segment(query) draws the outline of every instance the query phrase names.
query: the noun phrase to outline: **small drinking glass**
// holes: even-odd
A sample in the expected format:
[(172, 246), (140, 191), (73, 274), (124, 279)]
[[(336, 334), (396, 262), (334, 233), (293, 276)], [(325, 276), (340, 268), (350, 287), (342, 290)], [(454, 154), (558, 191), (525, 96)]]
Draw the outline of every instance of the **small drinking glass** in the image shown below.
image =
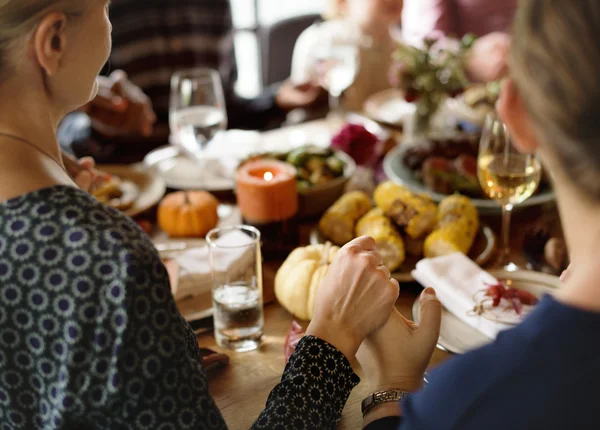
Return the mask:
[(180, 146), (186, 154), (198, 160), (202, 167), (207, 167), (203, 153), (206, 148), (218, 132), (227, 129), (227, 119), (223, 89), (219, 73), (215, 69), (205, 68), (198, 69), (185, 70), (174, 73), (171, 79), (171, 90), (169, 114), (169, 123), (174, 143)]
[(206, 238), (209, 250), (209, 256), (212, 278), (212, 295), (214, 318), (215, 336), (218, 346), (240, 352), (255, 350), (259, 347), (263, 333), (262, 273), (261, 238), (260, 232), (256, 228), (249, 226), (233, 226), (215, 229), (209, 232)]
[(537, 155), (521, 153), (513, 146), (506, 126), (495, 112), (486, 117), (482, 132), (478, 160), (478, 175), (479, 181), (486, 195), (500, 203), (502, 207), (502, 245), (497, 265), (509, 271), (514, 271), (518, 269), (517, 265), (510, 261), (510, 227), (511, 215), (513, 208), (533, 195), (539, 185), (542, 174), (542, 165)]

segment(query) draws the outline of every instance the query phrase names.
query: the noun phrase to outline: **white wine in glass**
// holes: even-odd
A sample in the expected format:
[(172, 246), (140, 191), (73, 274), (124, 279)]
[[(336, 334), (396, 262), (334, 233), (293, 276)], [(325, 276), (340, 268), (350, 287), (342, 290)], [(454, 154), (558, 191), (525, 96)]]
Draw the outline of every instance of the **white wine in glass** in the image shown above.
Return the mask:
[(486, 118), (480, 144), (478, 162), (478, 177), (483, 190), (488, 197), (497, 201), (502, 205), (502, 245), (499, 265), (510, 271), (518, 270), (518, 266), (509, 260), (510, 254), (510, 222), (512, 209), (533, 195), (541, 181), (542, 167), (540, 160), (535, 154), (520, 154), (512, 144), (505, 124), (493, 113)]

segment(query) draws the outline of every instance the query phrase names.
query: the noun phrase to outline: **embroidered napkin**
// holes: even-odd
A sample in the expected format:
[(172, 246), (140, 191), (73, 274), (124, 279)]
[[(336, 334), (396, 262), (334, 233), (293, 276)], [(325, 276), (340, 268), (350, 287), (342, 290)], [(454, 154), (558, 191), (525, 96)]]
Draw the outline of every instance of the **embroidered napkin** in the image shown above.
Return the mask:
[[(481, 290), (484, 290), (498, 282), (494, 277), (482, 269), (462, 253), (457, 253), (449, 255), (420, 261), (412, 273), (413, 277), (424, 287), (433, 287), (439, 299), (445, 308), (463, 321), (490, 338), (495, 338), (500, 331), (514, 327), (513, 325), (492, 321), (481, 316), (474, 315), (470, 312), (475, 306), (474, 294)], [(498, 308), (498, 312), (503, 311)]]

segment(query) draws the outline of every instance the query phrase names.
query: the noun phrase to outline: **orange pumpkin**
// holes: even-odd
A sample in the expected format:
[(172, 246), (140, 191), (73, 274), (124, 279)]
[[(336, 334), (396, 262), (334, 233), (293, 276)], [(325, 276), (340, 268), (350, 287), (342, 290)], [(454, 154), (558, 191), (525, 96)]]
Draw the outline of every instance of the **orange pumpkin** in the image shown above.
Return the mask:
[(204, 191), (183, 191), (172, 193), (166, 196), (159, 205), (158, 212), (158, 226), (171, 237), (205, 237), (208, 232), (217, 226), (219, 220), (217, 211), (219, 202), (216, 197), (209, 193)]

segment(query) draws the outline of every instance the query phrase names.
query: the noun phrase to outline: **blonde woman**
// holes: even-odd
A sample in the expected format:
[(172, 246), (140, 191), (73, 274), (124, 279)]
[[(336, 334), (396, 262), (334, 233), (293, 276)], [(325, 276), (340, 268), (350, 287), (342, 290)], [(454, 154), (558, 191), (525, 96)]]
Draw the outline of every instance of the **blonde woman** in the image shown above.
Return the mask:
[[(108, 0), (1, 0), (0, 5), (0, 425), (1, 429), (150, 429), (227, 428), (209, 393), (195, 337), (176, 309), (170, 290), (167, 272), (148, 238), (127, 217), (98, 203), (93, 197), (75, 186), (63, 162), (55, 134), (60, 119), (97, 95), (96, 77), (109, 55), (111, 42)], [(314, 319), (253, 428), (284, 428), (291, 424), (303, 428), (334, 428), (352, 387), (359, 381), (349, 363), (364, 338), (384, 324), (398, 295), (398, 283), (391, 281), (371, 238), (360, 238), (343, 248), (319, 291)]]
[(386, 326), (367, 339), (359, 357), (374, 390), (393, 388), (416, 393), (407, 397), (401, 406), (395, 402), (382, 404), (364, 417), (369, 429), (418, 429), (529, 430), (598, 429), (598, 388), (600, 384), (600, 266), (598, 262), (600, 247), (600, 107), (600, 3), (596, 0), (520, 0), (513, 31), (509, 77), (499, 103), (500, 114), (510, 129), (516, 145), (523, 152), (538, 151), (552, 176), (572, 263), (561, 289), (552, 297), (545, 297), (530, 316), (517, 328), (501, 333), (493, 344), (455, 359), (431, 373), (428, 387), (417, 392), (425, 368), (430, 358), (429, 343), (414, 335), (414, 328), (395, 312)]

